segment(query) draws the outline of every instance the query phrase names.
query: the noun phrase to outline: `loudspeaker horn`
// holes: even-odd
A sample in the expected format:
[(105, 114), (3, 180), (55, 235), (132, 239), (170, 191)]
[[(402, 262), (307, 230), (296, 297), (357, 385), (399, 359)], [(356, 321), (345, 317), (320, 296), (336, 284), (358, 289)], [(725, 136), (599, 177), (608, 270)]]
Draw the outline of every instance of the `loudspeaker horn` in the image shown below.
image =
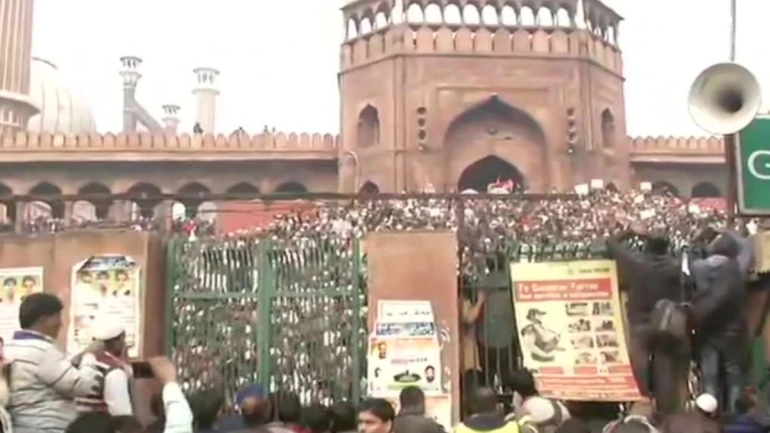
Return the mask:
[(761, 103), (761, 90), (760, 85), (754, 74), (742, 65), (730, 62), (715, 64), (707, 68), (700, 73), (691, 86), (688, 98), (689, 111), (692, 118), (701, 128), (713, 134), (723, 135), (736, 133), (745, 128), (756, 116), (760, 109)]

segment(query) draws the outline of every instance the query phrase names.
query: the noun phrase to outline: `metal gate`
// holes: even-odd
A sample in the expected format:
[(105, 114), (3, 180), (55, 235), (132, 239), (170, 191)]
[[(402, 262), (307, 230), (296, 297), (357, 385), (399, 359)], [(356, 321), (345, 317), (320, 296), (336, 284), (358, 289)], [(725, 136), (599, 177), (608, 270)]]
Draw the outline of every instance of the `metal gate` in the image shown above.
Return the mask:
[(168, 244), (168, 350), (180, 371), (180, 379), (186, 391), (223, 385), (227, 396), (233, 396), (245, 383), (259, 383), (271, 390), (288, 389), (298, 393), (304, 402), (360, 398), (366, 334), (365, 286), (358, 241), (334, 236), (328, 233), (283, 239), (266, 238), (200, 239), (174, 238)]

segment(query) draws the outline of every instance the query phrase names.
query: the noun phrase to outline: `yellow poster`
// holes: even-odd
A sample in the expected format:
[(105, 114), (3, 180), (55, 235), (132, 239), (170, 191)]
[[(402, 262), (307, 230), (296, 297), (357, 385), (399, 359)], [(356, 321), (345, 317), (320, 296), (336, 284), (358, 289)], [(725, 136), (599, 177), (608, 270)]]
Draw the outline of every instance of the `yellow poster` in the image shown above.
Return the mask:
[(129, 357), (139, 357), (141, 344), (141, 316), (140, 312), (141, 298), (141, 281), (140, 268), (131, 257), (119, 255), (105, 255), (92, 257), (74, 266), (72, 270), (70, 320), (67, 349), (71, 353), (79, 353), (92, 341), (91, 324), (100, 317), (111, 316), (121, 321), (125, 326)]
[(43, 291), (43, 267), (26, 267), (24, 268), (6, 268), (0, 269), (0, 281), (2, 281), (2, 290), (0, 293), (0, 336), (6, 341), (10, 340), (14, 332), (21, 328), (18, 321), (20, 304), (26, 296), (32, 293)]
[(540, 393), (545, 396), (569, 400), (598, 401), (629, 401), (641, 398), (632, 370), (628, 354), (625, 329), (617, 282), (616, 264), (613, 260), (539, 263), (511, 263), (511, 270), (514, 305), (523, 358), (525, 367), (534, 373)]

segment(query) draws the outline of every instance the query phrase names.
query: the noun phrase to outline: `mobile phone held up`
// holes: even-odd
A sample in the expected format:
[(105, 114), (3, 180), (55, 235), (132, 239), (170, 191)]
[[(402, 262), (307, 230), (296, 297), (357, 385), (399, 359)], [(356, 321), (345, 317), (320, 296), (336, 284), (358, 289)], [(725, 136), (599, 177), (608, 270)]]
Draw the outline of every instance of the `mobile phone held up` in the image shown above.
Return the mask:
[(136, 379), (149, 379), (154, 378), (154, 374), (151, 367), (149, 363), (144, 361), (131, 362), (133, 377)]

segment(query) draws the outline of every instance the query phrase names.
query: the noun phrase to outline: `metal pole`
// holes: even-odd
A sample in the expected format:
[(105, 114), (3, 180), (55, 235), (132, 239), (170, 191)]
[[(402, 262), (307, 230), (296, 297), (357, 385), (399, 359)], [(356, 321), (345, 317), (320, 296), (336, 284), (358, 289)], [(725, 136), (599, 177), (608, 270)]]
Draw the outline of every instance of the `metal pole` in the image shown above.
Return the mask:
[[(727, 166), (728, 180), (728, 188), (726, 198), (727, 215), (730, 222), (734, 222), (737, 199), (737, 178), (738, 174), (736, 168), (735, 153), (738, 134), (724, 135), (724, 148), (725, 162)], [(729, 46), (729, 59), (732, 63), (736, 61), (737, 9), (737, 0), (730, 0), (730, 23)]]
[(737, 16), (737, 0), (730, 0), (730, 45), (729, 60), (735, 63), (736, 55)]

